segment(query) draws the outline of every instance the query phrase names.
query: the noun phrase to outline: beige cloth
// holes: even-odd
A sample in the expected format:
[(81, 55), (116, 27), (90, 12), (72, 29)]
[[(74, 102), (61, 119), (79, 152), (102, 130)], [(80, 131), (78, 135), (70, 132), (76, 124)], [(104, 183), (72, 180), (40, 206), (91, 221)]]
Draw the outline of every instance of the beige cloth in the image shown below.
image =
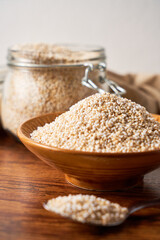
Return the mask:
[(127, 93), (125, 96), (126, 97), (146, 107), (146, 108), (149, 112), (154, 113), (160, 114), (160, 75), (150, 75), (132, 74), (122, 75), (108, 71), (107, 74), (107, 78), (114, 81), (124, 88), (126, 89)]

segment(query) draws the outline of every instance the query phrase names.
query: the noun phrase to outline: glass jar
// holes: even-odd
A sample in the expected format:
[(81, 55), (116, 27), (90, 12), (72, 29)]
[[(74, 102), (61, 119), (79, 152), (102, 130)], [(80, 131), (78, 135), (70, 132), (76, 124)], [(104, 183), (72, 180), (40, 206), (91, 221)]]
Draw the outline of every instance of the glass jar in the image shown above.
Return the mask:
[(72, 105), (78, 101), (96, 92), (93, 89), (99, 90), (102, 84), (102, 80), (105, 76), (105, 56), (105, 52), (103, 48), (97, 47), (68, 45), (62, 46), (70, 50), (71, 56), (63, 50), (64, 51), (56, 52), (47, 55), (48, 59), (46, 58), (44, 53), (33, 51), (27, 51), (23, 49), (18, 50), (11, 47), (8, 51), (8, 73), (5, 80), (3, 92), (2, 105), (2, 122), (3, 128), (9, 131), (15, 135), (18, 127), (22, 122), (30, 118), (43, 114), (54, 112), (62, 112), (67, 110)]
[[(3, 128), (16, 135), (18, 126), (24, 121), (30, 118), (43, 114), (55, 112), (62, 112), (68, 110), (70, 106), (82, 99), (96, 92), (95, 90), (101, 93), (104, 92), (110, 88), (115, 94), (123, 93), (123, 89), (118, 86), (113, 82), (106, 79), (106, 73), (105, 50), (101, 47), (70, 45), (59, 45), (37, 44), (29, 44), (20, 46), (13, 47), (8, 50), (8, 73), (5, 80), (2, 99), (2, 122)], [(103, 90), (103, 84), (105, 83), (105, 91)]]

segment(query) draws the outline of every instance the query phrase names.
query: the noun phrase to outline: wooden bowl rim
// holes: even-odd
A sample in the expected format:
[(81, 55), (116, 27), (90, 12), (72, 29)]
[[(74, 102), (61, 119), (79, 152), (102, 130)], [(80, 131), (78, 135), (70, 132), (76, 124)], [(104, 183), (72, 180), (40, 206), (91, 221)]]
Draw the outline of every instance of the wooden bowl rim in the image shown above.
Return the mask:
[[(134, 155), (136, 156), (139, 155), (157, 154), (160, 153), (160, 149), (155, 150), (151, 150), (140, 152), (129, 152), (125, 153), (121, 152), (99, 152), (92, 152), (76, 150), (65, 149), (56, 147), (52, 147), (47, 145), (36, 142), (30, 138), (26, 136), (23, 132), (22, 128), (30, 122), (34, 120), (39, 119), (46, 116), (53, 115), (59, 115), (63, 113), (61, 112), (57, 112), (53, 113), (45, 114), (31, 118), (24, 122), (19, 126), (17, 130), (17, 134), (19, 138), (23, 143), (26, 142), (33, 146), (35, 146), (41, 148), (46, 149), (50, 151), (61, 152), (73, 154), (77, 155), (84, 155), (101, 156), (105, 157), (109, 156), (118, 157), (118, 156), (127, 157)], [(160, 118), (160, 115), (156, 114), (151, 114), (154, 116), (156, 116)], [(23, 141), (21, 140), (22, 138), (23, 140)]]

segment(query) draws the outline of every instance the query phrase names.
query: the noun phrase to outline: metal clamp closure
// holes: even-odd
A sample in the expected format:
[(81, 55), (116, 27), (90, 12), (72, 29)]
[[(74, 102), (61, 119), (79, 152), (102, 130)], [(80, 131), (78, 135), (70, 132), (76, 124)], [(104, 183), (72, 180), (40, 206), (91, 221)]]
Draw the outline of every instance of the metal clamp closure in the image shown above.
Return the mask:
[[(92, 80), (88, 78), (89, 72), (93, 71), (96, 67), (97, 70), (98, 68), (100, 72), (106, 72), (106, 65), (105, 63), (101, 63), (94, 67), (93, 64), (85, 64), (86, 68), (85, 70), (85, 74), (83, 78), (82, 79), (82, 85), (83, 85), (94, 90), (98, 91), (100, 93), (105, 93), (106, 91), (101, 88), (98, 87)], [(101, 77), (101, 81), (102, 81), (107, 84), (112, 91), (112, 92), (118, 96), (120, 96), (126, 93), (126, 90), (113, 81), (108, 79), (105, 77)], [(106, 77), (106, 74), (105, 75)]]

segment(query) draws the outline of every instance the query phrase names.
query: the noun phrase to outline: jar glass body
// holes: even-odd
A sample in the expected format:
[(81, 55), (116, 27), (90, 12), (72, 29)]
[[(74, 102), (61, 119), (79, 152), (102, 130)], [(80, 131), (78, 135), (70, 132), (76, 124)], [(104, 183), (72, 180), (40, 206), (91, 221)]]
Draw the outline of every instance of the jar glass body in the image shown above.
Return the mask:
[[(5, 80), (3, 91), (2, 104), (2, 122), (3, 128), (16, 135), (18, 126), (23, 122), (28, 119), (39, 115), (54, 112), (62, 112), (68, 110), (70, 106), (74, 104), (78, 101), (96, 92), (87, 87), (82, 85), (81, 81), (84, 76), (85, 71), (86, 67), (83, 65), (73, 65), (68, 66), (62, 65), (64, 66), (42, 67), (31, 67), (9, 66), (8, 74)], [(96, 69), (89, 73), (89, 77), (98, 85), (100, 84), (99, 82), (100, 72)], [(98, 64), (99, 62), (95, 63)]]

